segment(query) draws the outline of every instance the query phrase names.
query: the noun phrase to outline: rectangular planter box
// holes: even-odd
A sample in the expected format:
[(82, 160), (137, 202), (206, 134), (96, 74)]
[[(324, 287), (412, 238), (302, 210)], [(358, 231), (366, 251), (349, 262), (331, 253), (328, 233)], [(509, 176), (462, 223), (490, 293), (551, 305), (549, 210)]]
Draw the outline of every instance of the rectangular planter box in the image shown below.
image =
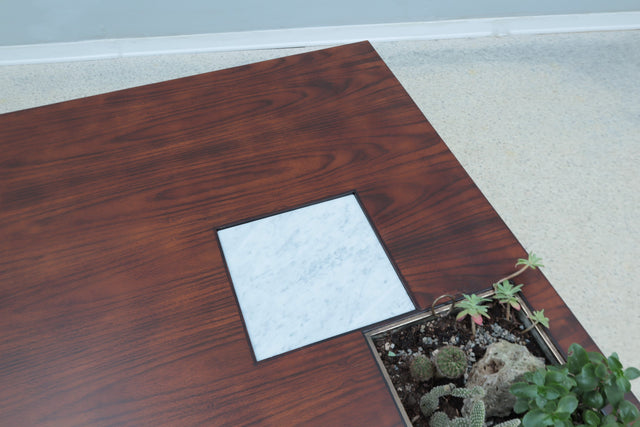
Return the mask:
[[(399, 331), (422, 322), (427, 322), (438, 316), (444, 316), (450, 313), (451, 307), (451, 303), (445, 303), (431, 309), (405, 317), (367, 331), (365, 333), (366, 340), (384, 377), (402, 417), (407, 425), (412, 426), (411, 420), (405, 409), (401, 399), (379, 355), (374, 341), (382, 337), (387, 334)], [(530, 331), (532, 337), (541, 349), (545, 356), (547, 364), (563, 364), (566, 360), (553, 339), (540, 325), (535, 325)], [(527, 318), (532, 315), (533, 311), (523, 296), (520, 293), (517, 298), (522, 310), (514, 312), (525, 326), (529, 327), (531, 323)], [(478, 296), (488, 298), (492, 297), (496, 291), (492, 289), (477, 294)]]

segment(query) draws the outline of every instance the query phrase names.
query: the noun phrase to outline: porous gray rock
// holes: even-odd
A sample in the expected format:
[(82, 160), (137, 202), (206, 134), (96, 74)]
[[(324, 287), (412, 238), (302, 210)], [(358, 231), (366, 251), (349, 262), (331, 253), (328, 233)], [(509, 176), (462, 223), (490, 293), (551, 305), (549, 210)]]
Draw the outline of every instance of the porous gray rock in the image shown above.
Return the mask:
[[(485, 402), (486, 416), (506, 416), (510, 414), (515, 402), (515, 397), (508, 392), (512, 384), (521, 380), (524, 373), (537, 370), (545, 366), (544, 359), (533, 356), (525, 346), (504, 341), (499, 341), (488, 346), (484, 357), (474, 364), (466, 384), (467, 389), (478, 385), (485, 390), (485, 396), (481, 399)], [(470, 411), (473, 402), (466, 398), (463, 413)]]

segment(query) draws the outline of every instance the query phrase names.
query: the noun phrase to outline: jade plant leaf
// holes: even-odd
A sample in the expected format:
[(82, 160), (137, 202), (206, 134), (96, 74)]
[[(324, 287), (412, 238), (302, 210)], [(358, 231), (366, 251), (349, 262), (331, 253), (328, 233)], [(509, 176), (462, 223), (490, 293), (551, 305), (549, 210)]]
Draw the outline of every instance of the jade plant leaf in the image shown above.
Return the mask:
[(616, 386), (625, 392), (625, 393), (631, 391), (631, 385), (628, 379), (623, 376), (619, 376), (615, 381)]
[(536, 427), (553, 425), (553, 421), (550, 415), (545, 413), (540, 410), (534, 410), (527, 413), (522, 420), (522, 425), (525, 427)]
[(607, 400), (613, 405), (611, 406), (617, 407), (620, 402), (624, 399), (624, 391), (618, 387), (614, 385), (605, 385), (604, 389)]
[(566, 365), (572, 374), (577, 374), (581, 371), (583, 366), (589, 362), (589, 357), (585, 349), (579, 345), (574, 343), (569, 348), (568, 355), (568, 359)]
[(637, 378), (640, 377), (640, 370), (636, 368), (632, 367), (628, 368), (624, 370), (624, 375), (628, 380), (632, 380)]
[(530, 409), (528, 404), (526, 400), (524, 399), (517, 399), (513, 409), (516, 414), (520, 414)]
[(568, 395), (563, 397), (559, 400), (558, 405), (556, 411), (558, 413), (564, 413), (568, 414), (566, 418), (560, 418), (563, 419), (568, 419), (568, 416), (572, 414), (578, 406), (578, 400), (575, 395)]
[(640, 417), (640, 413), (638, 409), (635, 405), (630, 402), (626, 400), (621, 402), (618, 408), (618, 415), (621, 421), (622, 421), (626, 424), (638, 419)]
[(588, 425), (592, 426), (596, 426), (600, 424), (601, 418), (595, 411), (591, 410), (586, 410), (583, 414), (583, 421)]
[(607, 360), (609, 367), (613, 370), (617, 371), (621, 371), (622, 369), (622, 365), (617, 354), (617, 353), (614, 352)]
[(599, 390), (593, 390), (586, 392), (583, 396), (583, 400), (584, 404), (591, 408), (596, 409), (601, 409), (604, 405), (604, 398)]
[(605, 379), (609, 375), (609, 371), (605, 365), (603, 364), (599, 364), (595, 369), (595, 374), (597, 378), (601, 379)]
[(585, 365), (582, 369), (579, 374), (575, 376), (576, 383), (580, 390), (585, 391), (595, 390), (599, 384), (599, 380), (595, 373), (595, 368), (591, 365)]

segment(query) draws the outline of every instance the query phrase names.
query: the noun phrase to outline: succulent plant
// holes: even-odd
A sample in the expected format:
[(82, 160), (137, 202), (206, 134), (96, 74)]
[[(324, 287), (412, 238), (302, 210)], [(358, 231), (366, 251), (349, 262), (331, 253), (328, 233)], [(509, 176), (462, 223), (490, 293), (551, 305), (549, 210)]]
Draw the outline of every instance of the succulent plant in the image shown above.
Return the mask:
[(502, 304), (506, 306), (506, 320), (510, 321), (511, 315), (511, 310), (512, 306), (515, 310), (519, 310), (521, 308), (516, 296), (517, 294), (523, 286), (523, 283), (515, 286), (511, 285), (508, 280), (504, 280), (504, 281), (494, 284), (495, 293), (493, 298), (497, 300)]
[[(422, 396), (420, 403), (421, 409), (424, 415), (428, 417), (431, 416), (429, 424), (433, 427), (483, 427), (485, 420), (485, 406), (483, 400), (475, 400), (470, 413), (468, 417), (463, 417), (451, 419), (443, 412), (435, 412), (438, 406), (440, 397), (448, 395), (464, 398), (481, 398), (485, 393), (481, 387), (476, 386), (471, 389), (463, 388), (456, 388), (453, 383), (441, 386), (435, 387), (428, 393)], [(495, 427), (515, 427), (520, 424), (520, 420), (516, 419), (497, 424)]]
[(529, 268), (534, 269), (545, 266), (541, 263), (542, 259), (536, 256), (533, 252), (529, 252), (528, 254), (528, 258), (526, 259), (518, 259), (516, 264), (514, 265), (516, 266), (523, 265), (525, 269), (526, 268)]
[(422, 414), (428, 417), (435, 412), (439, 405), (439, 398), (447, 395), (451, 394), (451, 391), (455, 388), (454, 384), (447, 384), (434, 387), (427, 393), (422, 396), (420, 402), (420, 407)]
[(547, 328), (549, 328), (549, 320), (544, 314), (544, 310), (534, 311), (531, 316), (528, 316), (529, 320), (532, 322), (530, 326), (523, 330), (522, 333), (526, 333), (538, 324), (541, 324)]
[(436, 350), (433, 355), (433, 359), (436, 370), (439, 376), (452, 379), (458, 378), (464, 375), (464, 373), (467, 367), (467, 358), (465, 352), (460, 348), (452, 346), (445, 346)]
[(433, 377), (434, 371), (434, 367), (432, 362), (427, 356), (420, 354), (413, 359), (410, 365), (410, 373), (413, 378), (418, 381), (422, 382), (427, 381)]
[[(524, 374), (524, 381), (511, 385), (510, 392), (517, 397), (513, 410), (518, 414), (525, 414), (521, 423), (526, 427), (537, 427), (543, 425), (574, 427), (574, 415), (582, 416), (583, 426), (640, 426), (640, 412), (633, 403), (625, 399), (625, 394), (631, 391), (630, 381), (640, 376), (640, 370), (632, 367), (624, 369), (616, 353), (607, 358), (596, 352), (587, 352), (583, 347), (574, 343), (569, 348), (567, 362), (562, 366), (548, 366), (544, 369)], [(609, 407), (606, 415), (601, 409)]]
[(501, 279), (496, 283), (499, 283), (511, 279), (521, 274), (529, 268), (535, 270), (536, 268), (545, 267), (542, 263), (542, 259), (536, 256), (533, 252), (528, 252), (528, 259), (518, 259), (514, 267), (523, 266), (515, 272)]
[(488, 314), (487, 315), (488, 307), (482, 304), (490, 302), (490, 299), (479, 296), (475, 294), (468, 295), (463, 293), (463, 299), (457, 303), (457, 306), (463, 309), (456, 317), (456, 320), (460, 321), (469, 315), (471, 319), (470, 325), (471, 324), (472, 333), (475, 337), (476, 329), (476, 324), (481, 325), (483, 324), (482, 317), (490, 318)]
[[(430, 425), (433, 427), (484, 427), (485, 423), (485, 407), (483, 401), (479, 400), (474, 402), (471, 412), (468, 417), (462, 417), (453, 419), (449, 419), (447, 415), (443, 412), (437, 412), (430, 418)], [(494, 427), (516, 427), (520, 425), (520, 419), (513, 419), (494, 425)]]
[(470, 413), (467, 417), (461, 417), (451, 420), (444, 412), (437, 412), (430, 418), (430, 425), (433, 427), (483, 427), (485, 419), (485, 407), (482, 401), (479, 400), (474, 402), (473, 406)]

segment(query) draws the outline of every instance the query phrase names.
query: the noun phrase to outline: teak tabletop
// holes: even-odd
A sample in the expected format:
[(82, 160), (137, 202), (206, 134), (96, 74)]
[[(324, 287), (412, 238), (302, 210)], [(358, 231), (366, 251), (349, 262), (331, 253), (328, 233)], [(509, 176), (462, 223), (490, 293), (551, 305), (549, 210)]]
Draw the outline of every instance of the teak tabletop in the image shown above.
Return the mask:
[[(526, 253), (368, 42), (363, 42), (2, 115), (0, 121), (0, 413), (2, 426), (241, 425), (395, 426), (404, 423), (360, 330), (256, 364), (217, 241), (216, 228), (356, 191), (419, 309), (427, 308), (439, 294), (484, 290)], [(595, 351), (593, 342), (539, 270), (524, 274), (525, 297), (552, 319), (551, 332), (563, 350), (576, 341)]]

